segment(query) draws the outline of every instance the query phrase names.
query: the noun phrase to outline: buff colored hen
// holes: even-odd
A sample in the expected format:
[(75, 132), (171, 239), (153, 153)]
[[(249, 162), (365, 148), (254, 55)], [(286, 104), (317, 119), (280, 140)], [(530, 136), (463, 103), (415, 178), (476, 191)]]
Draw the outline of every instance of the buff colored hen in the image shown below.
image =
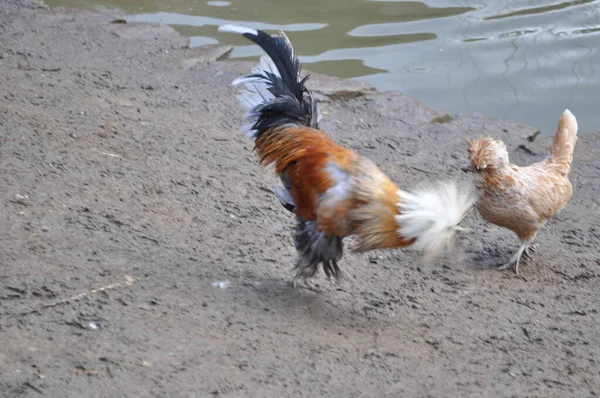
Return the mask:
[(520, 260), (523, 253), (529, 256), (533, 242), (541, 228), (566, 205), (572, 195), (573, 189), (569, 177), (578, 127), (576, 118), (569, 110), (565, 110), (558, 124), (558, 128), (550, 150), (550, 156), (545, 160), (526, 167), (520, 167), (510, 163), (506, 146), (502, 141), (486, 138), (468, 141), (468, 156), (474, 176), (474, 183), (479, 195), (476, 206), (479, 212), (486, 221), (511, 230), (517, 234), (522, 244), (507, 263), (501, 266), (500, 269), (508, 269), (513, 265), (517, 274)]

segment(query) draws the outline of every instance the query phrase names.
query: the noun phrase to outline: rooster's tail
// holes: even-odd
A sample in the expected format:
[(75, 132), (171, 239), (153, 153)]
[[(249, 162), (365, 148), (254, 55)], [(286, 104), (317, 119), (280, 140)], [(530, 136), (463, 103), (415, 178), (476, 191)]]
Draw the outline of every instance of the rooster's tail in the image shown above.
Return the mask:
[(567, 108), (563, 113), (558, 123), (558, 128), (550, 150), (553, 162), (558, 165), (560, 172), (564, 175), (568, 175), (570, 171), (573, 155), (574, 148), (577, 138), (578, 125), (575, 117)]
[(359, 166), (361, 171), (354, 181), (357, 198), (362, 204), (350, 213), (360, 241), (355, 251), (362, 252), (379, 249), (411, 246), (421, 251), (428, 263), (439, 255), (446, 249), (450, 248), (456, 233), (464, 229), (458, 225), (477, 201), (471, 188), (461, 186), (454, 181), (442, 182), (408, 192), (400, 189), (370, 161), (363, 158)]
[(310, 91), (304, 86), (309, 76), (300, 77), (301, 68), (290, 41), (283, 32), (272, 36), (260, 30), (231, 25), (223, 25), (218, 28), (220, 32), (239, 33), (262, 48), (267, 54), (262, 56), (259, 64), (252, 70), (252, 74), (238, 78), (233, 81), (233, 85), (244, 84), (246, 89), (239, 97), (240, 102), (247, 110), (246, 118), (249, 123), (243, 128), (247, 135), (257, 141), (263, 133), (288, 125), (306, 126), (318, 129), (319, 111)]
[(400, 213), (394, 217), (398, 225), (398, 233), (406, 239), (414, 239), (413, 247), (423, 253), (426, 262), (433, 260), (445, 250), (451, 248), (457, 232), (468, 230), (458, 225), (472, 208), (476, 201), (475, 193), (469, 188), (459, 186), (456, 182), (448, 181), (410, 192), (400, 190), (398, 194), (399, 198), (398, 208)]

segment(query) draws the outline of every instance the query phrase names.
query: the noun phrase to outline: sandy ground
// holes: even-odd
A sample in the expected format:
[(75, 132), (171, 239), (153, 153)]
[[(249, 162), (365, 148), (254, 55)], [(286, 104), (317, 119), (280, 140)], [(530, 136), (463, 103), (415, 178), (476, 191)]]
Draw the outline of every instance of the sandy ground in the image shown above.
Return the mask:
[[(515, 237), (472, 216), (464, 223), (477, 231), (459, 240), (460, 252), (432, 267), (423, 267), (413, 251), (378, 252), (367, 255), (346, 254), (341, 265), (356, 280), (341, 287), (319, 278), (320, 293), (290, 287), (295, 254), (291, 238), (292, 217), (281, 208), (270, 191), (276, 181), (271, 171), (257, 166), (249, 141), (237, 132), (242, 122), (230, 80), (249, 69), (249, 64), (223, 60), (227, 47), (187, 48), (187, 41), (168, 27), (111, 23), (116, 18), (82, 11), (36, 8), (34, 1), (0, 1), (0, 218), (0, 397), (62, 397), (359, 396), (517, 396), (540, 397), (595, 396), (600, 392), (599, 203), (600, 135), (584, 136), (578, 143), (573, 175), (575, 194), (567, 208), (539, 236), (539, 253), (522, 268), (522, 277), (493, 269), (518, 247)], [(407, 188), (425, 180), (455, 176), (466, 180), (464, 138), (487, 134), (506, 140), (515, 161), (522, 164), (543, 158), (549, 141), (546, 136), (531, 143), (524, 139), (536, 129), (472, 115), (448, 117), (398, 93), (377, 93), (357, 83), (317, 76), (310, 85), (319, 89), (325, 128), (334, 138), (376, 161), (398, 183)]]

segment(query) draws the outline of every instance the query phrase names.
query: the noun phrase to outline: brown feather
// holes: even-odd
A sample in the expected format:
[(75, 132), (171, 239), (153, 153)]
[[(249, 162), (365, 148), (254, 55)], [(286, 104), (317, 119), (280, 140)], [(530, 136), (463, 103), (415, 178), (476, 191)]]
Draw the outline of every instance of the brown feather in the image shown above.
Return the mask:
[(355, 183), (355, 187), (357, 199), (361, 205), (350, 213), (357, 232), (360, 238), (359, 243), (355, 250), (359, 253), (375, 249), (403, 247), (411, 245), (415, 240), (405, 240), (398, 232), (398, 225), (394, 217), (398, 214), (398, 188), (372, 161), (361, 157), (359, 171)]
[(356, 162), (358, 155), (350, 149), (340, 146), (323, 132), (309, 127), (288, 126), (264, 133), (256, 142), (255, 149), (260, 159), (261, 164), (275, 163), (277, 174), (286, 173), (289, 179), (291, 187), (291, 194), (297, 206), (296, 214), (307, 221), (318, 220), (319, 229), (327, 232), (328, 236), (332, 235), (347, 236), (351, 231), (348, 215), (348, 211), (356, 206), (356, 201), (352, 198), (341, 202), (331, 203), (331, 207), (324, 203), (319, 203), (320, 199), (335, 183), (326, 171), (328, 163), (333, 162), (341, 169), (352, 174), (356, 168)]

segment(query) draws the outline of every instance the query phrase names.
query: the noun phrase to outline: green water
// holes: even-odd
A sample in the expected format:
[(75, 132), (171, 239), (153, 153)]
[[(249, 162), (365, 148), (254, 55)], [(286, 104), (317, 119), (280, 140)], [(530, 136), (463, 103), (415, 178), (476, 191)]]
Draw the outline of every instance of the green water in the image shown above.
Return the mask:
[(286, 31), (307, 69), (332, 75), (353, 78), (372, 84), (380, 90), (400, 91), (431, 106), (455, 113), (479, 113), (498, 118), (531, 124), (541, 129), (544, 134), (554, 134), (558, 117), (566, 107), (578, 117), (581, 134), (600, 131), (600, 77), (596, 73), (596, 66), (600, 64), (600, 1), (504, 0), (428, 0), (423, 2), (348, 0), (233, 0), (226, 1), (166, 0), (46, 0), (50, 6), (64, 6), (116, 11), (126, 16), (128, 20), (166, 23), (192, 38), (192, 45), (219, 43), (235, 45), (232, 58), (255, 58), (261, 51), (243, 38), (216, 32), (217, 26), (223, 23), (234, 23), (261, 29), (282, 29)]

